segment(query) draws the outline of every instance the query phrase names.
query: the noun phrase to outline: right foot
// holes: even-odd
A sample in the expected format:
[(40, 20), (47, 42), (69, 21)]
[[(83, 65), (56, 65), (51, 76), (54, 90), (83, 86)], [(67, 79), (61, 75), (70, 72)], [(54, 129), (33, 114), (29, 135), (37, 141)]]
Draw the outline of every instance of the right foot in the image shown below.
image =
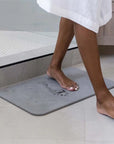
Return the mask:
[(59, 83), (61, 87), (66, 89), (70, 91), (74, 91), (79, 89), (76, 89), (77, 87), (80, 88), (79, 87), (76, 82), (73, 81), (64, 75), (64, 73), (60, 70), (62, 69), (56, 68), (49, 66), (48, 71), (47, 69), (47, 74), (48, 76), (53, 78)]
[(104, 97), (104, 100), (102, 102), (97, 100), (97, 104), (96, 102), (97, 106), (97, 111), (101, 114), (107, 115), (108, 116), (114, 119), (114, 98), (110, 92), (111, 91), (107, 91), (109, 92), (104, 94), (108, 96)]

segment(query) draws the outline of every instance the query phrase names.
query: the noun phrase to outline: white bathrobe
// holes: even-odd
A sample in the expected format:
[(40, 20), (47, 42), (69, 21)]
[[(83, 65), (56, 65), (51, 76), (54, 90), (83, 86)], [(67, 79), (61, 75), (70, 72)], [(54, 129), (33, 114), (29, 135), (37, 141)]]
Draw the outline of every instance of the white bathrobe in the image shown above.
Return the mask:
[(105, 25), (112, 17), (112, 0), (37, 0), (38, 5), (46, 11), (53, 14), (57, 15), (61, 17), (64, 17), (73, 21), (83, 26), (88, 29), (93, 31), (97, 33), (99, 32), (99, 27)]

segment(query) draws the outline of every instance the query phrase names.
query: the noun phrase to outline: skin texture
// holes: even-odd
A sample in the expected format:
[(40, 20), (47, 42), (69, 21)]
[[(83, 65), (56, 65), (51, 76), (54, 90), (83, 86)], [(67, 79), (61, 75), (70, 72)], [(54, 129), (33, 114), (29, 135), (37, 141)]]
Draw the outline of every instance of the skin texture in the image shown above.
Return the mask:
[[(114, 118), (114, 98), (107, 88), (104, 81), (103, 75), (101, 69), (99, 51), (97, 41), (97, 37), (96, 33), (72, 21), (68, 19), (61, 17), (59, 28), (59, 32), (54, 53), (50, 64), (47, 71), (47, 75), (50, 77), (54, 78), (61, 86), (62, 87), (68, 90), (77, 90), (75, 89), (77, 86), (79, 87), (76, 82), (72, 81), (72, 80), (65, 76), (61, 69), (61, 65), (64, 57), (68, 48), (68, 47), (74, 36), (77, 42), (79, 50), (81, 56), (86, 69), (94, 89), (96, 96), (97, 102), (96, 100), (97, 111), (102, 114), (106, 115), (112, 118)], [(70, 89), (70, 87), (73, 87), (73, 89)]]

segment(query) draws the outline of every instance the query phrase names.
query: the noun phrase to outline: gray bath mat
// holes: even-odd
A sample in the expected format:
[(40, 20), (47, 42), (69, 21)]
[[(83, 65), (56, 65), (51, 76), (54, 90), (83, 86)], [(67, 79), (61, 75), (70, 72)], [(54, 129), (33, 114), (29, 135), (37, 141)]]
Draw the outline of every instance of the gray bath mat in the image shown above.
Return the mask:
[[(95, 95), (93, 88), (88, 76), (87, 72), (85, 71), (80, 70), (74, 67), (67, 67), (69, 68), (64, 68), (63, 71), (68, 77), (76, 82), (79, 86), (80, 87), (78, 91), (69, 91), (60, 87), (60, 86), (54, 79), (49, 77), (45, 74), (40, 76), (35, 77), (31, 79), (20, 82), (15, 84), (0, 88), (0, 97), (9, 102), (30, 113), (30, 114), (39, 116), (44, 115), (64, 107), (80, 101), (86, 98), (88, 98)], [(105, 78), (106, 79), (104, 79), (108, 89), (114, 88), (114, 81), (109, 80)]]

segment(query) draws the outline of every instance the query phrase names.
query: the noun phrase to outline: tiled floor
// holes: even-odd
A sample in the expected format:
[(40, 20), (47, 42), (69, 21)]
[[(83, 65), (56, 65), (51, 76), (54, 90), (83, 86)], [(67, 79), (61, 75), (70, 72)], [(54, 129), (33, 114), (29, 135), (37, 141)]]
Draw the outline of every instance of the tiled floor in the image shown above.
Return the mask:
[[(99, 114), (96, 110), (96, 98), (95, 96), (85, 100), (72, 105), (52, 113), (44, 116), (33, 116), (25, 112), (11, 104), (1, 99), (0, 100), (0, 143), (3, 144), (114, 144), (114, 120), (106, 116)], [(105, 57), (101, 57), (101, 63), (102, 67), (103, 75), (107, 78), (114, 80), (114, 56), (107, 56), (105, 60)], [(85, 71), (85, 68), (83, 64), (79, 64), (75, 66)], [(110, 89), (111, 93), (114, 94), (114, 89)]]

